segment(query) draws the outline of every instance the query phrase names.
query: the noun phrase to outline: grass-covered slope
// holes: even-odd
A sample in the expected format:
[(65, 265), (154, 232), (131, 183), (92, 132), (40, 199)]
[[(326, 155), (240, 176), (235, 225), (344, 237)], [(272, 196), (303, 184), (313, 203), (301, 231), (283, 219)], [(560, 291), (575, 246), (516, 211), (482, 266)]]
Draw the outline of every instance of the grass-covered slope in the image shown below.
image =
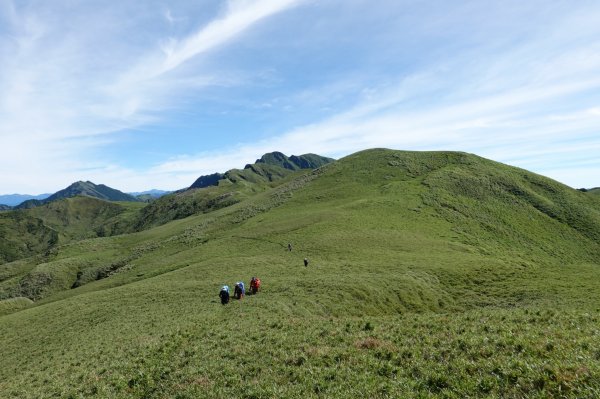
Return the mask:
[[(461, 153), (421, 153), (373, 150), (356, 154), (273, 187), (247, 195), (236, 204), (132, 234), (86, 240), (59, 247), (52, 255), (2, 265), (0, 289), (7, 293), (11, 287), (39, 288), (35, 303), (28, 303), (23, 292), (14, 291), (16, 299), (0, 302), (0, 312), (13, 313), (0, 317), (1, 359), (12, 367), (0, 367), (0, 391), (8, 398), (49, 397), (155, 398), (242, 397), (333, 397), (595, 397), (600, 388), (600, 347), (597, 332), (600, 304), (599, 200), (529, 172)], [(263, 292), (225, 306), (218, 304), (218, 287), (255, 275), (263, 279)]]
[(111, 202), (84, 196), (77, 197), (54, 201), (43, 206), (25, 211), (30, 215), (43, 220), (45, 224), (60, 232), (61, 236), (66, 242), (79, 239), (107, 236), (119, 233), (123, 230), (128, 229), (131, 222), (139, 210), (143, 208), (144, 204), (137, 202)]
[(55, 245), (58, 241), (58, 233), (49, 227), (44, 225), (43, 221), (22, 212), (7, 211), (0, 213), (0, 264), (31, 256), (38, 253), (42, 253)]
[(0, 214), (0, 263), (16, 260), (35, 255), (43, 254), (55, 246), (76, 240), (117, 234), (130, 229), (132, 220), (139, 210), (143, 207), (143, 203), (121, 202), (109, 202), (90, 197), (79, 196), (55, 201), (28, 209), (24, 209), (5, 212)]
[(133, 228), (137, 231), (164, 224), (170, 221), (183, 218), (200, 213), (205, 213), (230, 206), (246, 199), (256, 194), (273, 188), (284, 183), (292, 178), (333, 161), (333, 159), (323, 157), (313, 154), (309, 154), (298, 157), (294, 156), (289, 158), (281, 153), (276, 152), (263, 155), (256, 163), (246, 165), (244, 169), (232, 169), (222, 174), (218, 173), (199, 177), (188, 189), (165, 196), (155, 201), (142, 210)]

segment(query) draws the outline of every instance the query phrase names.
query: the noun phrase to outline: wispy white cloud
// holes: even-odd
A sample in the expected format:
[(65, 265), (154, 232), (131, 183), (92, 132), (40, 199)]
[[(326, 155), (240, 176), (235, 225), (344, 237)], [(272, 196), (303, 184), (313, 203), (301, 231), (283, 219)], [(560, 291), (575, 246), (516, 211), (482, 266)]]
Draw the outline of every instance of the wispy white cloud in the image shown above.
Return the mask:
[(287, 9), (300, 2), (297, 0), (267, 0), (229, 2), (228, 10), (224, 17), (215, 20), (194, 34), (181, 40), (173, 40), (163, 47), (166, 57), (161, 66), (155, 73), (160, 74), (173, 70), (191, 58), (197, 55), (210, 50), (226, 42), (262, 19)]
[[(115, 133), (156, 122), (161, 116), (161, 112), (176, 107), (181, 94), (213, 85), (232, 84), (232, 77), (207, 69), (177, 73), (177, 69), (215, 49), (224, 46), (261, 21), (298, 4), (300, 0), (230, 0), (215, 18), (185, 36), (168, 36), (166, 30), (148, 31), (147, 21), (131, 12), (132, 3), (124, 2), (105, 11), (80, 4), (71, 12), (71, 4), (33, 5), (5, 0), (0, 5), (0, 124), (0, 136), (4, 155), (0, 160), (1, 190), (37, 192), (55, 189), (71, 181), (89, 176), (89, 154), (100, 145), (116, 138)], [(106, 165), (98, 175), (101, 181), (118, 181), (126, 175), (133, 189), (141, 188), (143, 176), (136, 180), (131, 171), (115, 172), (116, 166)], [(179, 21), (168, 10), (165, 17), (171, 25)], [(161, 16), (159, 7), (155, 15)]]
[[(600, 166), (590, 154), (597, 153), (600, 100), (600, 7), (593, 2), (572, 3), (510, 0), (494, 2), (437, 2), (435, 8), (410, 1), (371, 3), (361, 0), (318, 2), (307, 0), (230, 0), (217, 10), (212, 2), (172, 1), (166, 9), (163, 3), (126, 1), (96, 10), (80, 4), (74, 12), (58, 0), (50, 5), (0, 1), (0, 137), (4, 156), (0, 160), (0, 191), (54, 191), (75, 180), (88, 179), (126, 190), (143, 190), (150, 186), (174, 190), (191, 184), (198, 175), (240, 167), (266, 152), (275, 150), (297, 154), (312, 152), (338, 157), (372, 146), (421, 150), (462, 150), (532, 169), (576, 186), (599, 185)], [(183, 108), (189, 113), (207, 104), (233, 120), (244, 112), (277, 121), (283, 130), (279, 134), (259, 132), (260, 127), (244, 128), (242, 118), (233, 126), (253, 136), (228, 135), (227, 128), (198, 130), (199, 141), (209, 135), (222, 136), (222, 149), (186, 148), (186, 154), (169, 154), (144, 170), (121, 163), (97, 150), (124, 139), (117, 133), (152, 126), (172, 116), (172, 111)], [(260, 37), (250, 50), (224, 55), (226, 49), (248, 38), (251, 28), (287, 10), (296, 10), (295, 27), (282, 16), (282, 25)], [(245, 98), (242, 88), (262, 79), (274, 95), (261, 93)], [(217, 100), (194, 103), (194, 97), (215, 87), (222, 87)], [(207, 10), (199, 21), (180, 7), (194, 3)], [(256, 59), (247, 53), (260, 49)], [(236, 60), (241, 53), (247, 63)]]
[[(370, 89), (357, 105), (322, 120), (295, 128), (282, 135), (258, 142), (245, 144), (214, 154), (203, 153), (163, 163), (154, 169), (154, 173), (173, 174), (195, 170), (207, 173), (219, 166), (224, 170), (232, 165), (240, 165), (265, 152), (284, 149), (291, 153), (318, 152), (326, 155), (341, 156), (366, 148), (381, 147), (421, 150), (456, 150), (473, 152), (518, 166), (527, 167), (576, 187), (594, 184), (600, 174), (600, 162), (586, 161), (584, 170), (578, 160), (596, 154), (600, 145), (598, 105), (600, 101), (600, 28), (584, 23), (600, 15), (600, 10), (594, 9), (592, 14), (567, 17), (553, 29), (542, 27), (518, 44), (495, 54), (481, 53), (481, 49), (472, 48), (433, 67), (402, 78), (396, 84)], [(585, 33), (570, 24), (583, 24), (587, 27)], [(594, 33), (595, 42), (586, 41)], [(467, 63), (465, 56), (473, 57)], [(550, 37), (542, 35), (541, 29)]]
[(125, 103), (125, 114), (137, 114), (140, 109), (146, 110), (155, 108), (150, 105), (142, 106), (143, 102), (150, 98), (163, 98), (156, 95), (155, 90), (159, 89), (162, 93), (173, 89), (178, 83), (185, 87), (189, 87), (186, 79), (171, 79), (163, 77), (193, 58), (208, 52), (227, 43), (241, 33), (262, 20), (299, 4), (302, 0), (235, 0), (229, 2), (224, 14), (184, 38), (169, 38), (160, 44), (160, 52), (151, 52), (142, 58), (141, 62), (124, 72), (115, 84), (110, 87), (114, 97), (121, 97), (125, 93), (137, 93)]

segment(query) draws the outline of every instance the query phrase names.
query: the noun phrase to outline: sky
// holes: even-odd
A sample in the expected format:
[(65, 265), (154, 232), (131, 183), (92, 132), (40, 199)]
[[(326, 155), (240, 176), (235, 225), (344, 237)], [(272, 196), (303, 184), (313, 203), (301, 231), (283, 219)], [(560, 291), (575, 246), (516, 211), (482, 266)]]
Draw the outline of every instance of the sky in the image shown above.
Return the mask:
[(444, 0), (164, 0), (87, 0), (0, 0), (0, 194), (55, 192), (78, 180), (88, 180), (128, 192), (152, 189), (176, 190), (191, 185), (198, 176), (243, 167), (268, 152), (280, 151), (288, 155), (310, 153), (338, 158), (365, 149), (379, 147), (406, 150), (452, 150), (469, 152), (545, 175), (575, 188), (600, 186), (600, 19), (600, 1)]

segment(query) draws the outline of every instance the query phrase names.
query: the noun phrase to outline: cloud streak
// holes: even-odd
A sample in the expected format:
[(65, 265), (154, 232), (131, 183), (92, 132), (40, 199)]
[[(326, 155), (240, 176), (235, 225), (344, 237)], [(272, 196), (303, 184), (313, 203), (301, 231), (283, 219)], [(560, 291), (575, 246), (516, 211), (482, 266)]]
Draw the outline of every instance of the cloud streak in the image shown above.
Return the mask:
[[(178, 189), (189, 185), (200, 175), (242, 166), (266, 152), (277, 150), (292, 154), (311, 152), (337, 157), (370, 147), (422, 150), (464, 150), (546, 174), (574, 186), (600, 185), (600, 162), (594, 161), (600, 141), (597, 128), (600, 124), (600, 7), (591, 1), (578, 4), (533, 2), (525, 4), (510, 0), (485, 4), (468, 1), (426, 7), (417, 1), (382, 2), (376, 7), (363, 0), (320, 2), (305, 0), (231, 0), (216, 10), (213, 2), (174, 0), (167, 10), (162, 2), (151, 0), (143, 7), (129, 0), (102, 9), (58, 1), (52, 4), (3, 1), (0, 5), (0, 133), (3, 155), (0, 161), (0, 192), (21, 191), (31, 193), (56, 190), (83, 178), (133, 192), (151, 188)], [(165, 150), (152, 159), (127, 163), (130, 149), (163, 136)], [(177, 153), (165, 148), (178, 140), (184, 144)], [(208, 141), (220, 142), (220, 147), (204, 145)], [(112, 149), (121, 149), (119, 156), (111, 154)]]
[[(577, 30), (572, 24), (584, 22), (598, 15), (598, 9), (586, 17), (569, 15), (547, 38), (534, 31), (529, 38), (499, 54), (488, 54), (477, 48), (446, 58), (444, 63), (402, 78), (398, 83), (370, 89), (367, 97), (351, 108), (322, 120), (292, 129), (286, 133), (257, 143), (250, 143), (215, 154), (204, 153), (166, 162), (153, 169), (155, 173), (174, 174), (196, 170), (206, 172), (217, 166), (242, 165), (257, 154), (284, 149), (297, 154), (316, 151), (331, 156), (342, 156), (365, 148), (382, 147), (419, 150), (456, 150), (472, 152), (557, 178), (575, 187), (593, 185), (600, 173), (600, 162), (595, 160), (600, 141), (597, 129), (600, 124), (600, 78), (600, 62), (598, 41), (591, 43), (587, 40), (592, 33), (598, 39), (599, 28), (587, 26), (588, 31)], [(582, 157), (587, 169), (580, 168)], [(472, 57), (467, 64), (463, 61), (465, 57)]]
[(190, 59), (223, 44), (261, 20), (294, 6), (300, 0), (261, 0), (253, 2), (245, 1), (230, 2), (228, 10), (224, 17), (215, 20), (197, 32), (181, 40), (173, 40), (163, 47), (166, 57), (161, 67), (155, 74), (161, 74), (171, 71)]
[[(218, 16), (186, 35), (172, 37), (165, 41), (167, 31), (134, 31), (141, 23), (146, 30), (148, 21), (132, 12), (127, 25), (116, 19), (131, 11), (132, 2), (125, 2), (106, 13), (80, 4), (75, 11), (70, 12), (71, 4), (57, 3), (36, 8), (22, 2), (3, 1), (0, 9), (0, 54), (3, 61), (0, 69), (0, 137), (4, 154), (0, 160), (1, 190), (36, 192), (53, 190), (76, 179), (88, 178), (82, 174), (89, 172), (90, 157), (102, 145), (118, 140), (119, 132), (149, 125), (158, 121), (164, 111), (177, 106), (178, 99), (183, 93), (213, 85), (230, 84), (229, 76), (217, 76), (213, 71), (200, 69), (194, 73), (176, 71), (181, 67), (197, 59), (208, 52), (224, 46), (258, 23), (298, 4), (299, 0), (231, 0)], [(98, 180), (115, 182), (124, 176), (138, 188), (143, 178), (135, 178), (132, 171), (106, 163), (102, 169), (107, 175), (98, 172)], [(169, 11), (166, 16), (170, 25), (178, 22)], [(72, 26), (69, 31), (64, 31), (65, 20)]]

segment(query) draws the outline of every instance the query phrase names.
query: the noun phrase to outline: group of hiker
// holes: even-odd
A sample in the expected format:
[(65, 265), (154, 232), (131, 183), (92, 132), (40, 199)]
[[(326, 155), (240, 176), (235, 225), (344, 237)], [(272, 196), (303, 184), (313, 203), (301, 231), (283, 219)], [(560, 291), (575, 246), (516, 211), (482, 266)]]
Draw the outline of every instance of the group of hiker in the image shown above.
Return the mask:
[[(246, 295), (245, 285), (243, 281), (240, 281), (235, 284), (234, 289), (234, 298), (240, 300)], [(224, 285), (220, 291), (219, 296), (223, 305), (229, 303), (230, 297), (230, 289), (228, 285)], [(260, 288), (261, 284), (261, 280), (256, 277), (252, 277), (250, 283), (250, 294), (257, 294)]]
[[(240, 300), (244, 297), (246, 293), (245, 286), (243, 281), (240, 281), (235, 284), (233, 298)], [(229, 303), (230, 297), (230, 289), (228, 285), (223, 285), (219, 293), (219, 296), (223, 305)], [(260, 288), (261, 283), (260, 279), (256, 277), (252, 277), (250, 281), (250, 294), (257, 294)], [(309, 262), (308, 258), (304, 258), (304, 266), (307, 267)], [(292, 252), (292, 245), (290, 242), (287, 247), (288, 251)]]

